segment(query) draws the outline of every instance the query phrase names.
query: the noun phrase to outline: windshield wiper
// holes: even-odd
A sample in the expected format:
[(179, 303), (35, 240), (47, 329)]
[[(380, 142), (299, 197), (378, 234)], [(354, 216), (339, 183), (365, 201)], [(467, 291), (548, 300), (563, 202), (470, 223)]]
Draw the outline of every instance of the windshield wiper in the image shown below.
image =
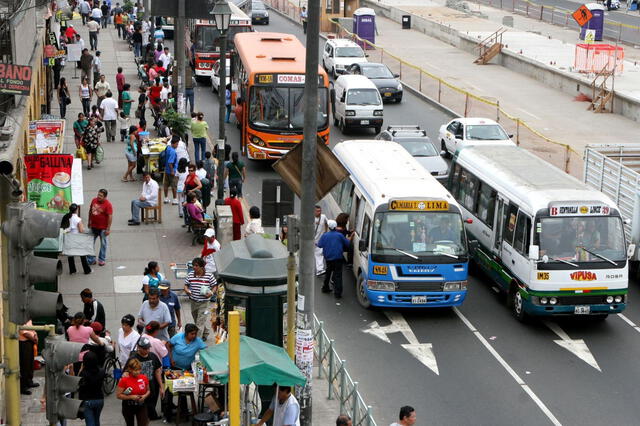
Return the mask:
[(436, 251), (432, 251), (432, 253), (440, 255), (442, 255), (453, 258), (458, 259), (459, 257), (459, 256), (444, 252)]
[(582, 246), (578, 246), (577, 248), (579, 248), (590, 254), (608, 262), (615, 266), (618, 266), (618, 264), (612, 260), (604, 256), (587, 249), (586, 248)]
[(417, 256), (400, 249), (393, 247), (382, 247), (382, 249), (387, 250), (393, 250), (412, 258), (416, 260), (417, 260), (420, 258)]
[(579, 265), (568, 261), (560, 258), (552, 257), (551, 259), (555, 261), (561, 262), (577, 268), (579, 267)]

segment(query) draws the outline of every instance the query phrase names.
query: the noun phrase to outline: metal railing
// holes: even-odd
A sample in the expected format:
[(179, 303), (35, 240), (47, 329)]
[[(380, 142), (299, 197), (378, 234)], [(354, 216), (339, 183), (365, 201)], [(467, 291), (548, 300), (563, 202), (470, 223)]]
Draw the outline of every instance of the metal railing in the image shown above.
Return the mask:
[(354, 426), (375, 426), (377, 425), (373, 417), (371, 406), (366, 404), (358, 389), (358, 382), (353, 380), (346, 368), (346, 360), (340, 358), (339, 354), (336, 350), (334, 340), (329, 338), (324, 329), (324, 323), (314, 315), (314, 341), (315, 339), (314, 351), (315, 357), (318, 363), (318, 378), (326, 378), (328, 382), (328, 394), (327, 398), (331, 400), (337, 397), (340, 403), (340, 413), (344, 413), (350, 415)]

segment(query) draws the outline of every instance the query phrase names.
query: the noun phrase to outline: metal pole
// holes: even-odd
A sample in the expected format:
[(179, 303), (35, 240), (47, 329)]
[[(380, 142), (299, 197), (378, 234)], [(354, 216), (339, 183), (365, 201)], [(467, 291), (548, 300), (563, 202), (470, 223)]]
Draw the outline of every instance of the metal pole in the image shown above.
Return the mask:
[(287, 277), (287, 351), (291, 359), (295, 361), (295, 330), (296, 326), (295, 321), (295, 306), (296, 284), (296, 262), (294, 253), (290, 251), (288, 256), (287, 269), (288, 272)]
[(147, 21), (149, 19), (150, 9), (150, 0), (144, 0), (143, 3), (144, 11), (143, 16), (143, 20)]
[[(302, 180), (300, 234), (301, 238), (299, 275), (300, 279), (300, 293), (303, 303), (297, 303), (301, 314), (297, 325), (298, 329), (298, 337), (313, 336), (314, 294), (315, 278), (314, 239), (314, 207), (316, 200), (316, 171), (318, 92), (318, 63), (320, 12), (320, 0), (308, 0), (308, 17), (306, 41), (307, 54), (306, 59), (306, 77), (304, 91), (305, 100), (303, 152), (302, 157)], [(305, 375), (307, 380), (306, 385), (300, 390), (301, 420), (301, 426), (312, 426), (312, 400), (313, 356), (309, 359), (297, 360), (298, 366)], [(313, 338), (309, 342), (313, 347)]]
[[(225, 123), (226, 101), (226, 64), (227, 36), (226, 31), (223, 32), (221, 32), (221, 42), (219, 62), (220, 62), (219, 73), (220, 80), (218, 89), (219, 115), (219, 133), (218, 137), (219, 141), (218, 152), (218, 197), (217, 195), (218, 200), (224, 200), (224, 172), (225, 150)], [(220, 140), (221, 142), (222, 148), (220, 145)]]
[(175, 48), (174, 46), (176, 62), (177, 84), (177, 99), (182, 99), (184, 103), (185, 53), (184, 47), (185, 43), (184, 37), (185, 35), (185, 0), (178, 0), (178, 15), (176, 20), (175, 35)]
[(240, 426), (240, 337), (240, 314), (236, 311), (232, 311), (228, 313), (229, 329), (229, 344), (228, 348), (229, 352), (228, 356), (229, 366), (229, 391), (228, 398), (230, 426)]

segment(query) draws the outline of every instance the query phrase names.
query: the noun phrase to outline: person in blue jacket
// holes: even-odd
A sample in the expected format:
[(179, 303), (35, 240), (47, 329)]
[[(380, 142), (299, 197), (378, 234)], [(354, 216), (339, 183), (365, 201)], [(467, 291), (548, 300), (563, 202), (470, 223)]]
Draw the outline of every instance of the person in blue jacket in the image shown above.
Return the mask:
[(343, 253), (349, 248), (351, 236), (347, 238), (340, 232), (336, 230), (337, 224), (335, 220), (328, 220), (327, 224), (329, 231), (322, 235), (318, 241), (317, 246), (322, 249), (326, 264), (326, 270), (324, 284), (322, 288), (322, 292), (327, 293), (331, 292), (330, 284), (333, 276), (333, 286), (334, 296), (338, 299), (342, 297), (342, 268), (345, 261)]

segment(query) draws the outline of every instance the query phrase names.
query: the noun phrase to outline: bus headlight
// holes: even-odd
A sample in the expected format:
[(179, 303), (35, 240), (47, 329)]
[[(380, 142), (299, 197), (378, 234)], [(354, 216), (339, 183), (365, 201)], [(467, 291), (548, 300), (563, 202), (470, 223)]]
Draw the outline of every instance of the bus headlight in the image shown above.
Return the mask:
[(623, 296), (618, 295), (617, 297), (616, 295), (614, 299), (615, 303), (621, 303), (623, 300)]
[(372, 115), (377, 116), (383, 116), (383, 110), (374, 110), (374, 114)]
[(607, 301), (605, 302), (609, 304), (613, 303), (614, 299), (614, 297), (612, 296), (607, 296), (605, 300)]
[(345, 116), (355, 116), (355, 111), (353, 110), (346, 110), (345, 112)]
[(265, 147), (266, 145), (264, 141), (258, 137), (257, 136), (253, 136), (252, 139), (252, 143), (261, 147)]
[(368, 280), (367, 283), (369, 290), (382, 291), (395, 291), (395, 283), (392, 281), (386, 281)]
[(542, 297), (540, 298), (540, 302), (542, 305), (546, 305), (548, 302), (548, 298), (546, 297)]
[(556, 305), (557, 303), (557, 299), (556, 297), (552, 297), (549, 299), (549, 303), (552, 305)]
[(455, 291), (466, 290), (467, 285), (467, 281), (455, 281), (453, 282), (448, 282), (444, 283), (443, 287), (443, 291)]

